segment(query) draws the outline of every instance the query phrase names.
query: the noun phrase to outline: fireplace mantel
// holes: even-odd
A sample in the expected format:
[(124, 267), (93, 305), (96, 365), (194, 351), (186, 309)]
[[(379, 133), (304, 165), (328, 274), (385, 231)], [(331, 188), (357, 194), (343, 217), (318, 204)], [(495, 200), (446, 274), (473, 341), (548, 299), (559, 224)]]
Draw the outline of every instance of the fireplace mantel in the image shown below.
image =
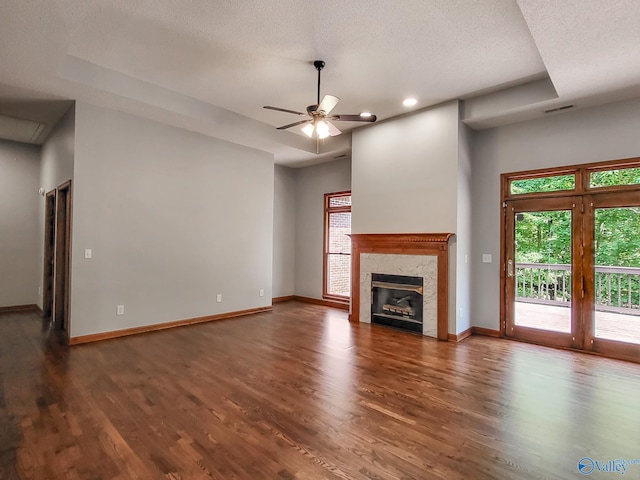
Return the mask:
[(452, 233), (417, 233), (412, 234), (351, 234), (352, 248), (351, 303), (351, 313), (349, 317), (351, 321), (360, 321), (360, 255), (364, 253), (395, 255), (424, 255), (437, 257), (437, 338), (446, 341), (448, 337), (448, 243)]

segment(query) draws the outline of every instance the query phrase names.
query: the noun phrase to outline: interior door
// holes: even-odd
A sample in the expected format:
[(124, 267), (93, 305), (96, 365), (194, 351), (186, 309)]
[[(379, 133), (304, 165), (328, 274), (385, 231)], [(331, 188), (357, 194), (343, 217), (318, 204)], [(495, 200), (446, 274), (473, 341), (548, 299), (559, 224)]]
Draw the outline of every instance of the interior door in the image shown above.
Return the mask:
[(586, 349), (612, 356), (640, 361), (640, 192), (614, 192), (585, 197), (585, 282), (587, 302), (584, 315), (586, 342)]
[(580, 305), (583, 300), (582, 269), (582, 249), (577, 247), (574, 238), (581, 239), (582, 203), (580, 197), (563, 197), (505, 201), (505, 336), (550, 345), (577, 348), (583, 348), (583, 334)]
[(42, 289), (43, 299), (43, 317), (51, 317), (53, 309), (54, 277), (54, 266), (55, 240), (56, 190), (52, 190), (46, 194), (45, 201), (45, 236), (44, 243), (45, 247), (44, 252), (43, 291)]
[(70, 250), (71, 228), (71, 181), (69, 181), (58, 187), (57, 192), (56, 207), (55, 230), (55, 258), (54, 295), (52, 322), (55, 329), (64, 330), (68, 335), (69, 325), (69, 306), (70, 284)]

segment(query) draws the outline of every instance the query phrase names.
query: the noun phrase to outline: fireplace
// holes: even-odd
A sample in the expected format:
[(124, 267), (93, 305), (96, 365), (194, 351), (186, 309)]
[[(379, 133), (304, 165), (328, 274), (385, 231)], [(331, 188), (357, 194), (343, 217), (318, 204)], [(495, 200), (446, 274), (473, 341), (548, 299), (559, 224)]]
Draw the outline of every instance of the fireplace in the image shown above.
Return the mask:
[(423, 277), (371, 273), (371, 323), (398, 328), (422, 334), (423, 330)]
[[(366, 323), (380, 323), (390, 319), (379, 315), (375, 321), (372, 306), (379, 304), (374, 299), (373, 274), (380, 274), (401, 277), (400, 285), (411, 285), (409, 299), (405, 293), (398, 300), (404, 300), (400, 306), (406, 306), (405, 301), (412, 309), (416, 302), (419, 306), (413, 287), (418, 286), (406, 281), (403, 277), (418, 277), (421, 281), (422, 290), (420, 294), (422, 298), (421, 317), (411, 318), (409, 310), (396, 309), (393, 314), (400, 317), (395, 319), (405, 326), (420, 318), (422, 329), (412, 326), (412, 330), (444, 341), (448, 340), (448, 305), (449, 301), (448, 288), (448, 245), (451, 233), (417, 233), (413, 234), (351, 234), (352, 246), (352, 260), (350, 320)], [(384, 305), (389, 303), (384, 301), (379, 306), (384, 316), (393, 309), (388, 306), (385, 312)]]

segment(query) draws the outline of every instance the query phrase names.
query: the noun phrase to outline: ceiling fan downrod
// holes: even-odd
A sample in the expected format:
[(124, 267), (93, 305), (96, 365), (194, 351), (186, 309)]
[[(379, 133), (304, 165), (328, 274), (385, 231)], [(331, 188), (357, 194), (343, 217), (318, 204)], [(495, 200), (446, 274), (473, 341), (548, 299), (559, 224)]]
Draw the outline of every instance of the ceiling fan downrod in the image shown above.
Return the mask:
[(317, 103), (319, 106), (320, 102), (320, 89), (321, 75), (321, 71), (324, 67), (325, 66), (325, 62), (321, 60), (317, 60), (312, 63), (318, 72), (317, 93)]

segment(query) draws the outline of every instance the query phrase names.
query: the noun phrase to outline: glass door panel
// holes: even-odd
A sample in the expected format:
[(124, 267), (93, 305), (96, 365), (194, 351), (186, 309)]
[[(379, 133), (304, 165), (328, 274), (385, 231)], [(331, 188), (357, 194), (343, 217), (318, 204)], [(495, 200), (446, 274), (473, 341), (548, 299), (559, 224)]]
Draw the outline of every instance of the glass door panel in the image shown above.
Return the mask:
[(595, 338), (631, 343), (640, 345), (640, 207), (622, 207), (594, 208), (593, 213), (594, 241), (593, 246), (594, 256), (594, 278), (593, 333)]
[(518, 326), (565, 333), (571, 333), (571, 210), (560, 210), (558, 211), (538, 211), (517, 213), (515, 220), (515, 274), (516, 290), (514, 323)]
[(505, 332), (507, 336), (559, 346), (576, 346), (576, 315), (573, 303), (576, 289), (572, 240), (576, 227), (575, 198), (570, 197), (508, 201), (505, 221), (506, 259), (506, 285)]

